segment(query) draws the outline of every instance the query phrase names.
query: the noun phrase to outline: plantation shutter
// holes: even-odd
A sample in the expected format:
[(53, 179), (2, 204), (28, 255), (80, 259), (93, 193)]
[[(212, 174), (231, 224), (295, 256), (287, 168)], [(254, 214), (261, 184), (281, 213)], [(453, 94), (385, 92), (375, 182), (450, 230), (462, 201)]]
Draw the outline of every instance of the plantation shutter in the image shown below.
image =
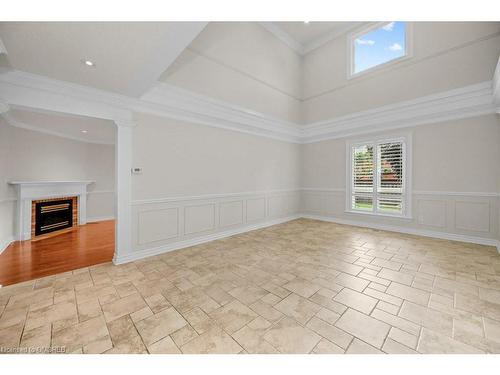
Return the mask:
[(390, 213), (402, 213), (404, 197), (404, 167), (403, 163), (404, 155), (404, 146), (403, 142), (378, 143), (377, 150), (377, 210)]
[(351, 209), (379, 213), (400, 215), (404, 213), (405, 193), (405, 142), (398, 140), (392, 141), (378, 142), (354, 145), (351, 149), (351, 160), (352, 164), (351, 185)]
[(373, 145), (362, 145), (353, 148), (353, 153), (352, 158), (353, 162), (352, 197), (352, 208), (355, 209), (373, 211), (374, 177), (374, 150)]

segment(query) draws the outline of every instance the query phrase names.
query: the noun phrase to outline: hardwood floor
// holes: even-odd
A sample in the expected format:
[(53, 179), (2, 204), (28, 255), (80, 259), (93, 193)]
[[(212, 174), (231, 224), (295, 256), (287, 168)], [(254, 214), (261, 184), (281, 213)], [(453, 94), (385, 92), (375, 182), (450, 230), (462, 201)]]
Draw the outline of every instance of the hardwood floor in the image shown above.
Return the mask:
[(0, 285), (4, 286), (45, 276), (73, 270), (88, 266), (111, 261), (114, 253), (114, 242), (115, 224), (113, 220), (89, 223), (69, 232), (52, 237), (34, 241), (18, 241), (11, 244), (0, 256)]

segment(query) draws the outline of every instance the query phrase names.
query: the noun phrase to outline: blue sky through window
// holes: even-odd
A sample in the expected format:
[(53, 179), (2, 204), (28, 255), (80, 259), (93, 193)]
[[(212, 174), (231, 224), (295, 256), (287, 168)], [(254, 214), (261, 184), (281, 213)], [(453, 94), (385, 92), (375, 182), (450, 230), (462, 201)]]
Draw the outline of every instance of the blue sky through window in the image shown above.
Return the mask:
[(354, 64), (353, 73), (358, 73), (373, 67), (403, 56), (406, 54), (405, 35), (405, 22), (392, 22), (365, 34), (359, 36), (353, 41), (354, 45)]

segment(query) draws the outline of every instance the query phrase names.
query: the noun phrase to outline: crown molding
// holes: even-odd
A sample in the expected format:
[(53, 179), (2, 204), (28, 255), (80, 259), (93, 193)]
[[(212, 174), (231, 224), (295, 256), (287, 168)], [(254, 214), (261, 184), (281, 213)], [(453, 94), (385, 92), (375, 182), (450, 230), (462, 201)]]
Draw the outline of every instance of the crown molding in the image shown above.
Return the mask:
[(164, 83), (159, 83), (140, 98), (135, 98), (18, 71), (11, 71), (0, 74), (0, 102), (4, 104), (113, 120), (117, 125), (134, 125), (132, 114), (135, 111), (256, 135), (293, 143), (307, 143), (369, 133), (495, 113), (498, 109), (494, 96), (498, 97), (498, 66), (495, 82), (489, 81), (360, 112), (305, 125), (280, 120), (267, 115), (186, 90)]
[(147, 93), (141, 97), (142, 102), (133, 109), (142, 112), (155, 112), (184, 120), (200, 122), (211, 126), (229, 129), (296, 143), (300, 143), (300, 135), (301, 127), (297, 124), (277, 119), (267, 115), (239, 106), (227, 103), (204, 95), (198, 94), (164, 83), (159, 83)]
[(5, 120), (8, 124), (14, 127), (46, 134), (76, 141), (93, 144), (114, 145), (114, 142), (106, 142), (70, 135), (60, 132), (41, 128), (16, 120), (9, 112), (1, 114), (1, 115)]
[(352, 22), (338, 29), (330, 31), (315, 39), (305, 44), (299, 42), (274, 22), (258, 22), (261, 26), (274, 35), (274, 36), (300, 55), (305, 55), (334, 39), (335, 39), (360, 26), (366, 24), (366, 22)]
[(500, 56), (499, 58), (496, 67), (493, 79), (493, 96), (494, 102), (496, 106), (496, 113), (500, 113)]
[(370, 22), (351, 22), (351, 23), (340, 28), (336, 30), (331, 31), (308, 43), (303, 47), (302, 54), (305, 55), (320, 47), (329, 42), (349, 32), (363, 25), (370, 24)]
[(304, 53), (304, 46), (297, 41), (281, 28), (273, 22), (258, 22), (261, 26), (271, 33), (278, 39), (284, 43), (293, 50), (302, 56)]
[(495, 106), (493, 102), (493, 90), (491, 80), (481, 83), (419, 98), (389, 105), (307, 125), (303, 127), (302, 143), (308, 143), (350, 136), (433, 123), (495, 113)]

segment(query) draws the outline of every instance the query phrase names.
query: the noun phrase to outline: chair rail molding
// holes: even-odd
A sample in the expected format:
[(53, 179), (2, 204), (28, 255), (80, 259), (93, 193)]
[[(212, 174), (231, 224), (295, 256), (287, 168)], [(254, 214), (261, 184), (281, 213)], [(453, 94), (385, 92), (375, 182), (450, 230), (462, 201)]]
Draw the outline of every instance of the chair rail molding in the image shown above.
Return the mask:
[(28, 107), (112, 120), (124, 124), (132, 122), (131, 112), (141, 112), (245, 133), (295, 143), (307, 143), (375, 132), (490, 114), (497, 112), (499, 107), (499, 67), (493, 81), (488, 81), (418, 98), (305, 125), (298, 124), (278, 119), (249, 109), (185, 90), (165, 83), (158, 83), (140, 98), (135, 98), (19, 71), (9, 71), (0, 73), (0, 102), (4, 103), (0, 112), (8, 110), (8, 105)]

